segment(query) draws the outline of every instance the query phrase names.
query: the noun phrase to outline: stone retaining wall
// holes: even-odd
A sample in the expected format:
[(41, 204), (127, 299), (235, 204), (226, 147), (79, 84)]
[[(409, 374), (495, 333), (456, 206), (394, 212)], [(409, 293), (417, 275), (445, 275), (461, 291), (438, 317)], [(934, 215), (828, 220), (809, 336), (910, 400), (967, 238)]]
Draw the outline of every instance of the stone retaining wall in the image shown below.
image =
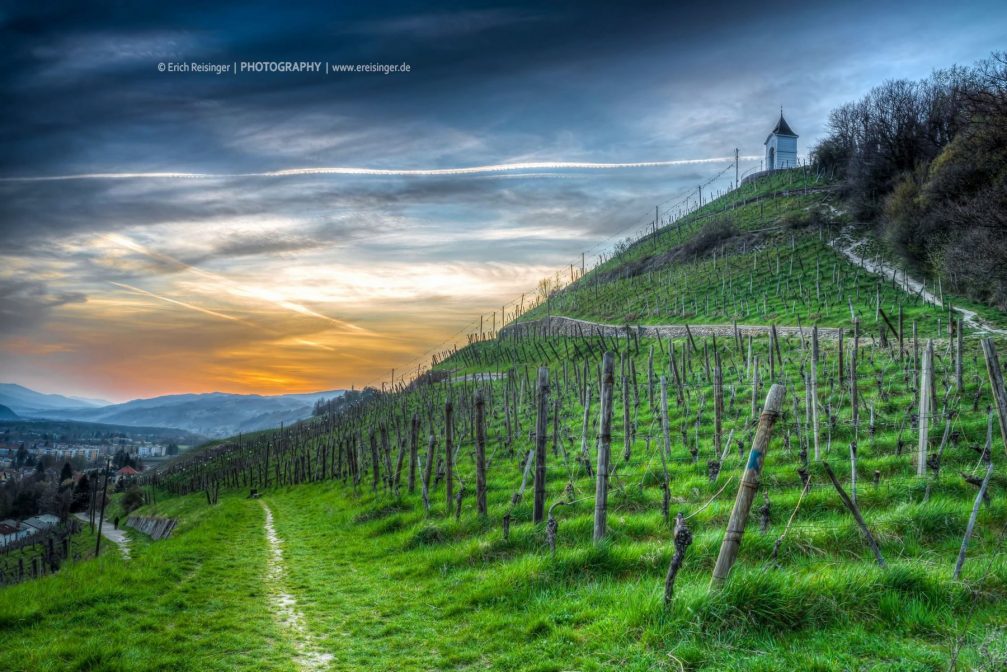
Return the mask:
[(149, 536), (154, 540), (159, 540), (167, 538), (177, 523), (177, 519), (139, 516), (129, 516), (126, 522), (127, 525)]
[[(536, 320), (509, 324), (499, 331), (498, 338), (505, 339), (509, 337), (526, 335), (551, 336), (592, 337), (600, 335), (606, 338), (620, 338), (632, 335), (647, 338), (687, 338), (690, 332), (693, 337), (716, 336), (729, 339), (734, 339), (735, 329), (733, 325), (632, 325), (619, 326), (599, 324), (567, 317), (555, 316)], [(777, 334), (782, 337), (791, 336), (800, 337), (802, 330), (805, 338), (811, 339), (811, 327), (776, 326)], [(767, 336), (771, 327), (762, 325), (738, 325), (737, 329), (742, 336)], [(838, 339), (842, 329), (830, 327), (818, 327), (819, 339)]]

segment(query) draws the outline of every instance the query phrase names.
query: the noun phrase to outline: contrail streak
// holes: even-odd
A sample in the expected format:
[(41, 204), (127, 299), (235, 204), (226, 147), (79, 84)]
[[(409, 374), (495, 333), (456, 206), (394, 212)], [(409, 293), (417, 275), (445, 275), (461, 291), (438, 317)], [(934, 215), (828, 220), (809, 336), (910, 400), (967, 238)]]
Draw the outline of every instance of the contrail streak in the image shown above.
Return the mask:
[(181, 301), (167, 297), (162, 296), (140, 288), (126, 284), (110, 281), (110, 284), (138, 294), (145, 295), (159, 300), (165, 302), (173, 304), (206, 314), (231, 321), (246, 322), (240, 318), (215, 311)]
[[(41, 182), (79, 180), (195, 179), (274, 178), (319, 175), (383, 176), (421, 177), (428, 176), (459, 176), (490, 173), (503, 173), (530, 170), (601, 170), (672, 167), (733, 161), (733, 157), (714, 157), (710, 158), (660, 161), (608, 163), (555, 161), (549, 162), (524, 162), (475, 166), (432, 169), (385, 169), (354, 167), (316, 167), (294, 168), (272, 171), (237, 173), (153, 172), (120, 172), (86, 173), (48, 176), (22, 176), (0, 177), (0, 182)], [(760, 156), (740, 156), (742, 160), (759, 160)]]
[[(176, 305), (205, 314), (231, 321), (238, 322), (275, 335), (284, 335), (280, 331), (254, 323), (248, 320), (209, 309), (161, 295), (130, 285), (113, 281), (107, 281), (111, 284), (136, 294), (147, 296), (168, 303)], [(308, 339), (300, 338), (295, 338), (292, 340), (298, 344), (330, 351), (335, 351), (331, 347)]]
[(230, 294), (266, 302), (293, 312), (327, 321), (350, 332), (363, 335), (368, 334), (368, 330), (346, 321), (336, 319), (312, 310), (300, 304), (286, 299), (278, 293), (262, 288), (247, 288), (223, 276), (203, 270), (197, 267), (141, 245), (123, 235), (113, 233), (111, 234), (99, 234), (98, 237), (117, 245), (159, 261), (181, 271), (188, 271), (225, 287)]

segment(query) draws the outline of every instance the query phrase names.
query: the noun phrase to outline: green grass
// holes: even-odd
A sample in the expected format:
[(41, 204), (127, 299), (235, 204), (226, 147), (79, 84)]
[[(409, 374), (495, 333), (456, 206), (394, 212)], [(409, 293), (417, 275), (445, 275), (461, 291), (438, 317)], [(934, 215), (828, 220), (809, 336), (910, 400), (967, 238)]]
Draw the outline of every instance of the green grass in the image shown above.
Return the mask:
[[(804, 376), (810, 372), (810, 353), (796, 335), (780, 339), (781, 360), (771, 377), (767, 338), (752, 339), (760, 383), (754, 393), (746, 343), (717, 339), (725, 388), (724, 435), (735, 432), (718, 480), (710, 482), (707, 461), (715, 457), (712, 388), (705, 360), (715, 352), (712, 338), (673, 342), (683, 385), (682, 403), (669, 382), (670, 513), (685, 512), (694, 536), (670, 606), (663, 606), (663, 581), (673, 551), (671, 524), (662, 514), (661, 429), (657, 377), (672, 379), (668, 340), (535, 337), (476, 343), (441, 363), (440, 368), (460, 372), (500, 372), (501, 379), (480, 384), (487, 396), (488, 517), (476, 515), (471, 382), (444, 383), (390, 394), (329, 426), (320, 421), (215, 444), (181, 457), (163, 477), (158, 501), (138, 513), (177, 516), (181, 522), (169, 540), (154, 542), (133, 534), (133, 561), (110, 556), (69, 566), (61, 574), (0, 591), (0, 669), (243, 670), (295, 669), (295, 637), (270, 614), (270, 592), (281, 589), (294, 597), (311, 637), (336, 670), (946, 670), (953, 650), (960, 649), (958, 669), (1002, 669), (1007, 643), (1007, 558), (1002, 551), (1007, 521), (1007, 476), (999, 466), (980, 514), (961, 582), (950, 578), (976, 490), (958, 475), (982, 473), (975, 447), (985, 443), (990, 390), (977, 341), (967, 338), (962, 389), (956, 390), (947, 340), (936, 343), (935, 374), (939, 408), (957, 408), (939, 476), (915, 477), (915, 382), (909, 326), (915, 319), (922, 339), (947, 335), (937, 325), (946, 315), (857, 270), (825, 245), (817, 230), (785, 229), (758, 237), (759, 249), (685, 260), (626, 278), (614, 272), (688, 241), (710, 221), (730, 211), (737, 230), (751, 232), (803, 208), (829, 205), (825, 191), (768, 198), (804, 175), (797, 171), (760, 182), (692, 214), (682, 227), (630, 248), (552, 300), (549, 312), (618, 323), (738, 322), (849, 326), (849, 303), (863, 323), (858, 365), (859, 425), (854, 426), (847, 371), (840, 371), (837, 344), (823, 340), (818, 370), (821, 451), (850, 491), (850, 442), (859, 444), (857, 500), (889, 566), (880, 569), (814, 456), (806, 418)], [(360, 436), (360, 459), (369, 467), (369, 433), (384, 423), (394, 452), (413, 412), (421, 417), (420, 457), (432, 430), (438, 456), (444, 453), (444, 402), (450, 397), (455, 407), (456, 474), (466, 486), (460, 519), (447, 507), (443, 478), (433, 484), (428, 514), (418, 492), (372, 489), (366, 472), (357, 488), (340, 478), (290, 485), (319, 478), (318, 456)], [(723, 590), (709, 590), (710, 580), (754, 430), (753, 399), (759, 408), (773, 380), (789, 387), (737, 562)], [(603, 350), (615, 347), (626, 364), (616, 375), (608, 536), (599, 546), (592, 543), (594, 480), (574, 458), (580, 449), (584, 374), (592, 400), (587, 444), (594, 461), (599, 399), (597, 368)], [(531, 481), (521, 503), (512, 506), (535, 418), (534, 374), (541, 364), (550, 367), (550, 399), (559, 399), (559, 453), (548, 450), (547, 503), (574, 498), (555, 510), (558, 527), (553, 555), (543, 525), (533, 523)], [(901, 302), (907, 322), (907, 355), (874, 346), (876, 297), (893, 316)], [(262, 504), (244, 497), (249, 487), (261, 488), (283, 546), (283, 585), (269, 584)], [(213, 507), (196, 485), (203, 477), (232, 483)], [(945, 418), (931, 420), (930, 451), (940, 444)], [(813, 485), (802, 500), (802, 448)], [(999, 465), (1003, 448), (994, 426), (993, 459)], [(773, 549), (793, 513), (795, 518), (773, 561)], [(769, 501), (768, 528), (761, 532), (759, 509)], [(503, 539), (502, 518), (512, 516), (509, 538)], [(508, 426), (504, 399), (519, 422)], [(654, 399), (647, 369), (653, 351)], [(761, 198), (743, 206), (730, 198)], [(623, 370), (629, 406), (622, 402)]]
[[(950, 639), (963, 629), (980, 639), (1004, 612), (997, 604), (1007, 592), (1007, 562), (994, 556), (995, 540), (985, 535), (968, 565), (977, 590), (949, 581), (950, 564), (937, 560), (954, 551), (966, 514), (957, 498), (932, 498), (927, 506), (891, 506), (909, 490), (909, 483), (862, 490), (861, 503), (874, 514), (871, 519), (891, 563), (888, 570), (877, 569), (863, 548), (857, 530), (829, 488), (817, 485), (801, 507), (808, 513), (791, 530), (777, 569), (767, 561), (795, 498), (791, 489), (769, 488), (778, 514), (766, 535), (750, 530), (738, 566), (723, 592), (708, 592), (709, 577), (731, 502), (716, 503), (691, 521), (696, 534), (670, 610), (661, 605), (663, 578), (671, 553), (667, 527), (653, 498), (645, 511), (633, 510), (634, 496), (615, 496), (609, 543), (592, 547), (590, 501), (562, 510), (556, 557), (549, 555), (542, 526), (530, 524), (528, 506), (521, 505), (508, 542), (503, 541), (498, 524), (511, 490), (506, 481), (491, 489), (492, 513), (486, 523), (469, 514), (459, 522), (442, 514), (442, 503), (428, 519), (414, 496), (390, 506), (387, 496), (354, 495), (335, 483), (282, 488), (266, 497), (285, 545), (290, 585), (324, 648), (335, 655), (334, 669), (497, 669), (508, 670), (677, 669), (676, 658), (688, 669), (778, 669), (799, 664), (800, 669), (942, 669)], [(677, 468), (676, 496), (707, 484), (683, 467)], [(1003, 501), (983, 521), (1007, 521)], [(767, 483), (781, 477), (782, 467), (771, 469)], [(819, 667), (802, 666), (812, 651)]]
[[(964, 635), (963, 666), (979, 664), (980, 643), (992, 637), (997, 646), (1007, 590), (1007, 559), (1000, 554), (1007, 501), (996, 485), (991, 505), (983, 508), (961, 583), (949, 579), (975, 490), (957, 477), (957, 471), (975, 472), (976, 457), (970, 448), (985, 438), (986, 412), (969, 401), (986, 386), (971, 342), (955, 438), (946, 449), (941, 477), (924, 504), (925, 481), (913, 475), (914, 430), (903, 429), (904, 450), (897, 454), (901, 418), (914, 397), (891, 353), (864, 347), (859, 364), (861, 398), (876, 409), (876, 432), (870, 437), (866, 410), (861, 412), (858, 501), (890, 565), (886, 571), (876, 567), (856, 526), (817, 465), (810, 466), (815, 485), (804, 499), (774, 566), (771, 552), (800, 496), (798, 420), (803, 423), (803, 395), (795, 417), (789, 397), (767, 460), (762, 489), (772, 503), (769, 529), (761, 534), (754, 512), (733, 574), (722, 592), (709, 592), (709, 579), (733, 500), (742, 459), (732, 447), (717, 484), (708, 482), (705, 461), (712, 456), (711, 409), (704, 410), (695, 463), (688, 450), (697, 447), (693, 421), (699, 397), (710, 393), (699, 354), (693, 354), (687, 381), (692, 411), (670, 403), (672, 512), (687, 512), (695, 536), (670, 609), (661, 606), (663, 578), (671, 555), (670, 526), (661, 516), (659, 428), (648, 400), (644, 373), (639, 374), (640, 407), (630, 409), (636, 431), (629, 462), (624, 463), (621, 395), (617, 390), (613, 448), (619, 469), (613, 481), (608, 541), (598, 548), (591, 544), (593, 480), (580, 468), (550, 452), (548, 502), (556, 501), (571, 482), (577, 503), (557, 509), (559, 528), (556, 556), (549, 554), (543, 526), (531, 524), (531, 492), (514, 510), (510, 539), (504, 542), (499, 523), (520, 480), (520, 458), (531, 444), (524, 433), (508, 449), (501, 403), (505, 382), (496, 382), (489, 414), (490, 516), (481, 521), (472, 510), (472, 436), (463, 433), (457, 471), (469, 488), (461, 520), (446, 512), (443, 482), (432, 491), (432, 514), (425, 516), (418, 494), (370, 493), (366, 477), (358, 493), (339, 481), (272, 489), (265, 494), (285, 549), (289, 591), (297, 597), (310, 630), (334, 657), (333, 669), (627, 669), (811, 669), (945, 669), (951, 645)], [(836, 409), (834, 427), (823, 413), (823, 449), (831, 438), (829, 460), (849, 489), (848, 443), (855, 435), (845, 390), (836, 380), (837, 350), (823, 342), (820, 377), (822, 403)], [(750, 391), (743, 360), (730, 344), (720, 343), (727, 387), (735, 386), (736, 400), (725, 402), (725, 433), (733, 428), (744, 447), (750, 444)], [(553, 361), (553, 393), (562, 397), (563, 445), (570, 452), (579, 444), (580, 416), (571, 367)], [(793, 381), (808, 357), (795, 337), (784, 339), (781, 379)], [(479, 347), (523, 368), (535, 364), (535, 350), (502, 351), (485, 344)], [(626, 353), (645, 373), (650, 340)], [(232, 494), (221, 500), (256, 511), (259, 504)], [(938, 358), (938, 389), (949, 379), (946, 358)], [(657, 349), (655, 368), (667, 372), (667, 355)], [(756, 355), (768, 359), (765, 339), (755, 341)], [(533, 401), (526, 395), (523, 413), (527, 430)], [(733, 476), (723, 495), (701, 508)], [(944, 424), (935, 419), (934, 447)]]
[(261, 509), (229, 497), (211, 510), (200, 495), (173, 499), (154, 506), (155, 513), (181, 517), (175, 536), (154, 544), (134, 534), (131, 561), (124, 561), (118, 553), (103, 553), (101, 559), (66, 565), (58, 574), (0, 590), (0, 669), (15, 671), (126, 670), (292, 670), (291, 653), (270, 614), (262, 579), (266, 555)]
[[(877, 305), (894, 321), (902, 307), (907, 332), (915, 320), (925, 333), (936, 331), (940, 319), (946, 327), (948, 312), (908, 295), (884, 279), (855, 267), (828, 244), (845, 221), (836, 208), (843, 205), (831, 191), (800, 191), (804, 187), (822, 189), (829, 187), (794, 169), (748, 185), (697, 210), (658, 232), (629, 246), (569, 286), (523, 314), (519, 320), (532, 320), (552, 314), (614, 324), (722, 324), (726, 323), (798, 325), (849, 326), (851, 301), (860, 320), (875, 324)], [(996, 324), (1006, 324), (1002, 314), (948, 293), (944, 297), (955, 306), (972, 309)], [(697, 252), (689, 244), (706, 235), (717, 239)], [(892, 259), (877, 244), (864, 252)]]

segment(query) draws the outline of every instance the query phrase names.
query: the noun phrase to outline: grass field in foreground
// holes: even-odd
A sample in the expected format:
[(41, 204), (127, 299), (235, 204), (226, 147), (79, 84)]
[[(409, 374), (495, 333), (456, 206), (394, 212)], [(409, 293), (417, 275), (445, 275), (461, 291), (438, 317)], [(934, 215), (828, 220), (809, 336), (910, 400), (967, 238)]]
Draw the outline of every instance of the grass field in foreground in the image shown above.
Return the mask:
[(233, 670), (292, 671), (291, 652), (270, 614), (261, 578), (267, 559), (261, 508), (233, 498), (222, 498), (219, 505), (210, 509), (202, 497), (174, 498), (155, 506), (160, 513), (181, 517), (175, 536), (167, 541), (153, 543), (136, 533), (132, 533), (132, 560), (125, 562), (111, 543), (100, 559), (67, 565), (57, 575), (0, 589), (0, 670), (40, 672), (143, 670)]
[[(550, 451), (548, 503), (555, 503), (572, 487), (574, 503), (555, 509), (559, 525), (555, 557), (549, 552), (544, 526), (531, 523), (531, 490), (513, 510), (509, 501), (521, 478), (521, 457), (531, 444), (524, 435), (506, 448), (499, 401), (505, 381), (494, 383), (497, 403), (490, 405), (490, 515), (483, 521), (473, 511), (472, 436), (461, 431), (457, 473), (468, 486), (460, 521), (446, 511), (443, 480), (433, 486), (431, 514), (425, 514), (418, 493), (370, 492), (367, 477), (358, 492), (339, 480), (271, 489), (263, 495), (283, 544), (284, 589), (294, 597), (318, 646), (334, 656), (328, 669), (688, 670), (943, 670), (953, 648), (960, 642), (962, 669), (975, 669), (1007, 647), (1004, 629), (1007, 561), (1001, 553), (1007, 506), (1001, 474), (995, 478), (991, 503), (982, 510), (961, 582), (949, 578), (975, 491), (956, 472), (976, 473), (974, 446), (986, 437), (986, 409), (971, 410), (971, 398), (982, 389), (981, 360), (967, 356), (966, 385), (941, 474), (924, 503), (926, 480), (915, 477), (911, 447), (897, 454), (898, 421), (913, 394), (888, 353), (863, 348), (863, 403), (876, 405), (878, 430), (872, 438), (861, 426), (859, 502), (890, 566), (877, 568), (855, 525), (816, 463), (809, 466), (813, 483), (779, 552), (779, 567), (771, 561), (772, 548), (800, 499), (798, 422), (803, 421), (803, 396), (794, 415), (789, 397), (767, 460), (762, 489), (771, 505), (767, 531), (761, 533), (758, 498), (737, 564), (723, 592), (709, 592), (709, 578), (744, 463), (735, 446), (750, 443), (750, 398), (742, 359), (722, 347), (728, 390), (735, 385), (736, 400), (726, 404), (725, 432), (737, 432), (716, 484), (706, 474), (713, 441), (706, 421), (697, 435), (692, 423), (700, 397), (710, 394), (697, 360), (688, 376), (691, 412), (672, 402), (671, 512), (684, 511), (695, 535), (670, 608), (662, 606), (662, 583), (671, 554), (670, 527), (661, 514), (659, 431), (643, 380), (639, 381), (640, 407), (631, 415), (636, 431), (629, 460), (622, 456), (622, 408), (617, 400), (609, 538), (598, 547), (591, 544), (593, 481), (576, 462)], [(138, 539), (131, 563), (114, 558), (79, 565), (55, 577), (0, 592), (4, 645), (0, 650), (2, 669), (243, 670), (294, 669), (295, 652), (269, 609), (262, 505), (241, 492), (225, 492), (217, 506), (208, 506), (202, 493), (164, 499), (142, 511), (181, 517), (175, 537), (152, 543)], [(837, 360), (833, 344), (823, 344), (821, 400), (837, 410), (828, 459), (849, 489), (848, 440), (853, 435), (841, 385), (831, 386)], [(561, 394), (562, 448), (572, 455), (580, 435), (579, 401), (554, 368), (554, 394)], [(806, 360), (796, 338), (784, 339), (781, 379), (793, 381)], [(501, 518), (510, 509), (514, 517), (509, 540), (502, 539)], [(651, 343), (645, 340), (632, 358), (642, 370)], [(947, 379), (946, 359), (940, 359), (938, 385)], [(698, 461), (688, 453), (698, 436)], [(657, 355), (657, 369), (664, 371), (669, 362)]]

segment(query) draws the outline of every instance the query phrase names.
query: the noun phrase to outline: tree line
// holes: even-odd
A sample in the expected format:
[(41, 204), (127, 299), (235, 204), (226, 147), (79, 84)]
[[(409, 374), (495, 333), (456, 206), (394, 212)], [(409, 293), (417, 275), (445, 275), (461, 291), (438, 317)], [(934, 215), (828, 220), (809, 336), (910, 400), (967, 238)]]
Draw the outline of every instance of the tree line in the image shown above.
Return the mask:
[(1007, 230), (1007, 52), (997, 52), (972, 66), (938, 70), (923, 80), (890, 80), (875, 88), (858, 101), (848, 103), (830, 112), (827, 137), (813, 149), (814, 160), (844, 175), (844, 191), (854, 218), (873, 225), (908, 266), (944, 283), (944, 288), (1003, 310), (1007, 309), (1007, 241), (1002, 234)]

